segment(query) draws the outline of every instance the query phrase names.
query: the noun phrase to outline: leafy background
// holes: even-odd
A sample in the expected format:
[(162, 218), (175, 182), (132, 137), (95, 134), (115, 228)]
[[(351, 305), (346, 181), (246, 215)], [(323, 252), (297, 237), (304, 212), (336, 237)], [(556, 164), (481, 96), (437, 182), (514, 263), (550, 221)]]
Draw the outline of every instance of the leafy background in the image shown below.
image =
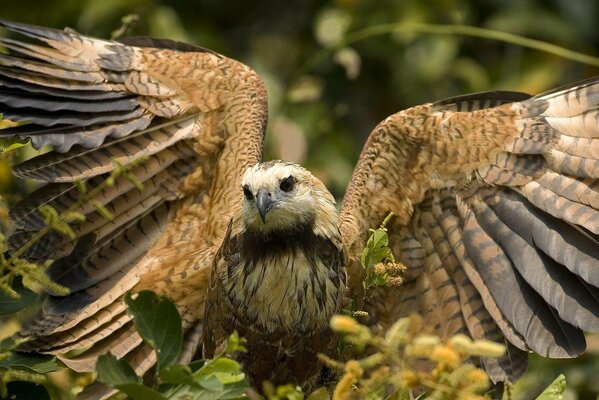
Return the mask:
[[(141, 18), (128, 34), (171, 38), (201, 45), (250, 65), (266, 80), (269, 94), (270, 120), (266, 142), (267, 158), (282, 158), (302, 163), (320, 177), (340, 200), (367, 135), (378, 122), (396, 111), (418, 104), (464, 93), (497, 89), (536, 93), (563, 84), (599, 74), (599, 69), (546, 53), (503, 42), (463, 36), (417, 34), (413, 32), (375, 35), (335, 51), (322, 52), (323, 48), (338, 43), (346, 33), (389, 23), (465, 24), (523, 35), (594, 56), (599, 56), (599, 2), (583, 0), (491, 0), (487, 1), (441, 0), (422, 1), (418, 0), (270, 0), (264, 1), (230, 0), (174, 1), (142, 0), (55, 0), (42, 2), (34, 0), (0, 0), (0, 17), (59, 28), (67, 26), (90, 35), (108, 37), (120, 26), (123, 15), (135, 13)], [(580, 359), (551, 361), (533, 357), (530, 370), (519, 384), (523, 398), (529, 398), (544, 388), (561, 371), (568, 379), (567, 397), (571, 399), (594, 399), (599, 388), (599, 339), (589, 335), (589, 351)], [(10, 204), (32, 188), (32, 183), (16, 181), (10, 175), (10, 163), (31, 155), (32, 150), (26, 147), (0, 158), (0, 201)], [(18, 329), (18, 319), (6, 317), (0, 323), (0, 339)], [(73, 385), (78, 378), (57, 376), (54, 385)], [(0, 225), (6, 219), (6, 209), (0, 207)]]

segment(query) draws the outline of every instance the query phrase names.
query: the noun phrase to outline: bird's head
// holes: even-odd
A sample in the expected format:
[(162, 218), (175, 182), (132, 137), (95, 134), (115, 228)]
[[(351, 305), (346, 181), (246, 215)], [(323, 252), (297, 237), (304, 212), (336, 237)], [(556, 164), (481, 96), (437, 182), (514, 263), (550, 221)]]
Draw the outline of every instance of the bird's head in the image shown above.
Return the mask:
[(321, 181), (299, 165), (284, 161), (271, 161), (254, 165), (246, 170), (242, 179), (243, 199), (242, 213), (245, 227), (266, 234), (279, 231), (286, 232), (301, 229), (311, 226), (315, 232), (328, 237), (337, 230), (337, 215), (334, 198)]

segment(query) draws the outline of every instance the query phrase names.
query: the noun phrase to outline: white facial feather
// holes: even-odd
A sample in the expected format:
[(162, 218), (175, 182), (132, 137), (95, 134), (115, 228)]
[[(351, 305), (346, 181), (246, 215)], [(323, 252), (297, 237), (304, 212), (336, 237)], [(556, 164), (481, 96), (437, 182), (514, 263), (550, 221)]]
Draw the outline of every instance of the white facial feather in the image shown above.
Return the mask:
[[(334, 198), (321, 181), (314, 177), (310, 172), (298, 165), (282, 161), (261, 163), (247, 169), (242, 179), (242, 186), (251, 192), (253, 199), (243, 198), (243, 220), (247, 228), (266, 233), (294, 228), (313, 221), (314, 232), (325, 237), (337, 237), (337, 215)], [(256, 202), (256, 197), (260, 189), (265, 189), (271, 196), (274, 206), (267, 214), (264, 223), (260, 216)], [(282, 181), (292, 175), (295, 181), (292, 191), (287, 192), (283, 191), (280, 186)]]

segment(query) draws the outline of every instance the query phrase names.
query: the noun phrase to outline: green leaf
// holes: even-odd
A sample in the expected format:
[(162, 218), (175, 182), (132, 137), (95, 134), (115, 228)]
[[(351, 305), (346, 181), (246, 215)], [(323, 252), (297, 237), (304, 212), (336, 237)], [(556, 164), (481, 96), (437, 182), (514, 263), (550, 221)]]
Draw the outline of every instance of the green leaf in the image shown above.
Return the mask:
[(246, 347), (243, 345), (247, 342), (245, 338), (240, 337), (236, 330), (227, 338), (227, 343), (226, 354), (229, 355), (234, 352), (237, 351), (243, 352), (247, 351)]
[(96, 369), (98, 376), (98, 380), (109, 385), (114, 387), (134, 399), (139, 400), (166, 400), (166, 398), (151, 388), (143, 385), (141, 377), (138, 376), (130, 365), (123, 359), (118, 360), (113, 354), (107, 353), (99, 357), (96, 365)]
[(202, 387), (210, 391), (217, 392), (223, 391), (225, 387), (224, 383), (220, 381), (219, 377), (214, 376), (210, 376), (197, 381), (198, 384)]
[(161, 369), (159, 374), (162, 382), (172, 384), (184, 384), (193, 385), (194, 381), (191, 368), (187, 365), (177, 364), (173, 364)]
[(146, 343), (147, 343), (156, 351), (158, 362), (158, 370), (174, 363), (177, 359), (181, 351), (183, 338), (180, 317), (176, 307), (169, 299), (163, 296), (159, 296), (152, 292), (146, 290), (138, 292), (130, 292), (125, 296), (125, 301), (133, 318), (136, 328)]
[(563, 395), (566, 388), (566, 379), (564, 375), (560, 374), (535, 400), (563, 400), (564, 396)]
[(124, 384), (115, 385), (115, 388), (124, 393), (130, 397), (136, 400), (167, 400), (167, 398), (151, 388), (139, 383), (122, 383)]
[(244, 379), (245, 375), (241, 370), (240, 364), (231, 359), (220, 357), (208, 362), (199, 370), (194, 373), (194, 377), (199, 384), (202, 379), (207, 379), (213, 376), (217, 378), (223, 384), (238, 382)]
[(244, 394), (249, 387), (245, 381), (241, 381), (236, 383), (222, 386), (222, 390), (215, 391), (206, 389), (201, 387), (185, 385), (179, 387), (167, 396), (169, 400), (223, 400), (247, 398)]
[(7, 337), (7, 338), (0, 340), (0, 352), (6, 351), (10, 351), (15, 346), (16, 342), (14, 338), (15, 337)]
[(375, 249), (382, 248), (388, 246), (389, 240), (388, 241), (388, 236), (386, 231), (382, 229), (376, 229), (369, 240), (371, 243), (369, 247), (373, 248), (371, 249)]
[(26, 307), (31, 304), (37, 299), (38, 295), (34, 292), (28, 289), (23, 286), (20, 276), (13, 281), (12, 289), (21, 297), (17, 299), (12, 298), (2, 291), (0, 289), (0, 315), (5, 315), (14, 313)]
[(235, 361), (227, 358), (220, 357), (213, 360), (207, 361), (205, 365), (193, 374), (195, 382), (204, 389), (204, 393), (198, 395), (194, 392), (194, 399), (232, 399), (240, 397), (249, 386), (239, 364)]
[[(25, 146), (29, 141), (26, 139), (21, 139), (17, 137), (12, 137), (10, 138), (0, 139), (0, 153), (3, 153), (14, 150), (21, 147)], [(0, 122), (1, 126), (2, 122)]]
[(29, 353), (23, 353), (15, 352), (8, 359), (0, 361), (0, 369), (5, 369), (14, 368), (43, 374), (55, 371), (60, 368), (54, 356)]
[(320, 387), (312, 392), (307, 398), (307, 400), (328, 400), (330, 397), (328, 390), (324, 387)]
[(142, 383), (142, 379), (135, 372), (125, 359), (118, 360), (112, 353), (107, 353), (98, 357), (96, 365), (96, 370), (98, 374), (98, 379), (102, 382), (110, 385), (116, 387), (121, 384), (126, 383)]

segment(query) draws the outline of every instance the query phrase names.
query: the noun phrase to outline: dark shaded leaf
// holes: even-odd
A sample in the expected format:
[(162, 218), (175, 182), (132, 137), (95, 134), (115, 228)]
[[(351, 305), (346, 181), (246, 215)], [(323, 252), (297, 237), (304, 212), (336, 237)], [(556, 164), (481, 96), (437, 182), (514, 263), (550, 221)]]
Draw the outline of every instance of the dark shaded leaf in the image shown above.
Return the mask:
[(156, 391), (140, 383), (124, 383), (114, 386), (119, 390), (132, 398), (136, 400), (166, 400), (168, 399)]
[(142, 379), (138, 376), (130, 365), (123, 359), (118, 360), (115, 356), (110, 353), (108, 353), (98, 357), (96, 365), (96, 370), (98, 374), (98, 379), (102, 382), (110, 385), (116, 387), (121, 384), (126, 383), (141, 383)]
[(14, 313), (26, 307), (31, 304), (37, 299), (38, 295), (34, 292), (24, 287), (20, 276), (13, 281), (12, 289), (21, 297), (18, 300), (10, 297), (0, 290), (0, 315), (5, 315)]
[(186, 384), (190, 385), (194, 384), (191, 368), (188, 365), (174, 364), (166, 367), (160, 370), (160, 378), (163, 383), (178, 384)]
[(134, 399), (139, 400), (167, 400), (164, 396), (152, 389), (143, 385), (141, 377), (138, 376), (130, 365), (123, 359), (118, 360), (110, 352), (99, 357), (96, 366), (96, 370), (98, 374), (98, 380), (109, 385), (114, 387)]
[(0, 361), (0, 369), (5, 369), (14, 368), (43, 374), (61, 369), (55, 357), (50, 355), (34, 354), (14, 352), (9, 359)]
[(140, 291), (138, 292), (131, 292), (126, 295), (125, 300), (137, 329), (142, 337), (157, 353), (158, 365), (159, 370), (169, 365), (174, 363), (177, 359), (182, 348), (182, 340), (183, 340), (180, 316), (174, 304), (167, 298), (163, 296), (159, 296), (150, 291)]
[(199, 360), (195, 360), (188, 364), (188, 365), (193, 373), (194, 372), (200, 369), (206, 362), (206, 360), (200, 359)]

